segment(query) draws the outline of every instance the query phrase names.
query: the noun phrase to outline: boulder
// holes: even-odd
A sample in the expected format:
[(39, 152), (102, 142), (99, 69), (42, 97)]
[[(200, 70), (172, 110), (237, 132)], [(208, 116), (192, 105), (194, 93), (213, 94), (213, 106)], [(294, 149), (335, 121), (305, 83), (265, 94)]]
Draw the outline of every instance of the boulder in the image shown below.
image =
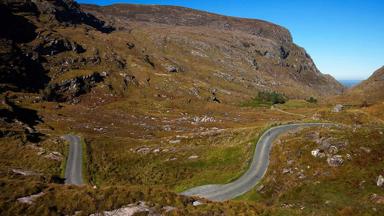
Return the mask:
[(314, 149), (316, 150), (312, 150), (311, 153), (312, 156), (317, 157), (319, 152), (321, 151), (318, 149)]
[(167, 71), (171, 73), (175, 73), (179, 72), (179, 71), (178, 67), (172, 65), (168, 65), (166, 68)]
[(337, 113), (341, 112), (344, 108), (344, 106), (340, 104), (339, 104), (335, 105), (335, 106), (332, 110), (332, 112)]
[(128, 42), (127, 45), (128, 49), (133, 49), (135, 46), (135, 44), (131, 42)]
[(195, 155), (193, 155), (187, 158), (190, 160), (199, 158), (199, 156)]
[(327, 162), (330, 166), (334, 167), (338, 167), (342, 165), (344, 162), (344, 161), (341, 155), (334, 155), (332, 156), (327, 158)]
[(338, 152), (338, 148), (335, 146), (330, 146), (328, 150), (329, 153), (332, 154), (337, 154)]
[(379, 175), (377, 179), (377, 182), (376, 183), (378, 187), (382, 187), (384, 184), (384, 177), (381, 175)]
[(61, 153), (57, 152), (54, 151), (54, 152), (49, 153), (48, 155), (44, 156), (45, 158), (57, 161), (62, 161), (63, 159), (63, 157)]
[(326, 156), (324, 152), (322, 150), (316, 149), (311, 151), (312, 156), (322, 158)]
[(15, 174), (25, 176), (32, 176), (41, 175), (37, 173), (32, 171), (24, 170), (12, 169), (12, 172)]
[(40, 192), (40, 193), (24, 197), (22, 197), (17, 199), (18, 202), (31, 205), (36, 199), (44, 195), (44, 192)]
[(116, 209), (109, 211), (105, 211), (101, 213), (98, 213), (92, 214), (89, 216), (124, 216), (143, 215), (161, 215), (159, 214), (158, 214), (155, 208), (151, 207), (148, 206), (145, 202), (141, 201), (138, 203), (130, 204), (124, 207), (117, 209)]
[(376, 194), (374, 194), (370, 195), (371, 202), (372, 201), (377, 204), (384, 204), (384, 197)]
[(370, 153), (371, 151), (371, 149), (367, 147), (360, 147), (361, 151), (362, 150), (366, 153)]

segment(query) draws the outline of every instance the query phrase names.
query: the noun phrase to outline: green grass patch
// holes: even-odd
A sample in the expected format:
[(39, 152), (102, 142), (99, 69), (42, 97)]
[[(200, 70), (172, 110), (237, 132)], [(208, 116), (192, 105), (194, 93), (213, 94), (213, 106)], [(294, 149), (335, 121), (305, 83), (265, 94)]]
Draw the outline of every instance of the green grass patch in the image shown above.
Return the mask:
[(273, 92), (263, 91), (261, 92), (259, 92), (257, 96), (248, 101), (241, 103), (241, 106), (248, 107), (267, 107), (271, 106), (275, 104), (284, 104), (288, 100), (286, 96), (277, 92)]

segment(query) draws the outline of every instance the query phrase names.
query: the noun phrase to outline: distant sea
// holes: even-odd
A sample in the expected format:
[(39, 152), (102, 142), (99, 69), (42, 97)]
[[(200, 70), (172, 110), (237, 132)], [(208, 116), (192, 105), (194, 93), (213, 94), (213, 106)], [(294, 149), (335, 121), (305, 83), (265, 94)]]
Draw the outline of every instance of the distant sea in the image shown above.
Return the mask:
[(361, 82), (363, 81), (361, 80), (338, 80), (343, 86), (344, 84), (344, 86), (349, 88), (354, 86), (360, 83)]

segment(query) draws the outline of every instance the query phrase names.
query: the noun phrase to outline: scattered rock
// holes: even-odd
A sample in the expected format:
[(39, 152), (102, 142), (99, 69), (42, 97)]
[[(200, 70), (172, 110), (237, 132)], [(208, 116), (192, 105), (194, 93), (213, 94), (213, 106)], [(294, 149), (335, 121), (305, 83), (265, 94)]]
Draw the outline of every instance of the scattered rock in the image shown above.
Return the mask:
[(330, 146), (328, 150), (329, 153), (332, 154), (337, 154), (338, 152), (338, 148), (335, 146)]
[(290, 168), (284, 168), (282, 172), (282, 174), (285, 174), (292, 173), (292, 169)]
[(160, 150), (158, 147), (157, 149), (155, 149), (151, 152), (156, 153), (160, 152)]
[(174, 73), (180, 72), (180, 70), (177, 66), (171, 65), (167, 65), (166, 68), (167, 72)]
[(332, 156), (328, 158), (327, 159), (328, 164), (333, 167), (337, 167), (342, 165), (344, 161), (341, 155), (336, 155)]
[(172, 144), (178, 144), (182, 141), (180, 140), (170, 140), (169, 143)]
[(109, 211), (105, 211), (102, 213), (98, 213), (92, 214), (89, 216), (124, 216), (143, 215), (159, 215), (154, 208), (149, 207), (145, 202), (141, 201), (137, 204), (130, 204), (124, 207), (117, 209)]
[(321, 151), (318, 149), (314, 149), (316, 150), (312, 150), (311, 153), (312, 156), (317, 157), (319, 152)]
[(346, 154), (346, 159), (348, 160), (352, 160), (352, 156), (350, 154)]
[(147, 154), (152, 150), (148, 147), (141, 147), (135, 150), (137, 151), (135, 152), (143, 154)]
[(135, 44), (131, 42), (128, 42), (127, 45), (128, 49), (133, 49), (135, 46)]
[(206, 116), (199, 117), (197, 116), (192, 118), (192, 121), (194, 121), (190, 124), (196, 124), (194, 125), (201, 123), (209, 123), (216, 122), (215, 118), (213, 117), (209, 117), (205, 115)]
[(376, 194), (372, 194), (371, 196), (370, 194), (370, 200), (377, 204), (384, 204), (384, 196), (381, 196)]
[(155, 65), (152, 60), (150, 56), (149, 55), (145, 55), (144, 58), (144, 62), (145, 62), (151, 66), (153, 68), (155, 68)]
[(193, 155), (187, 158), (190, 160), (199, 158), (199, 156), (195, 155)]
[(326, 156), (325, 153), (318, 149), (313, 150), (311, 152), (312, 156), (316, 157), (323, 158)]
[(384, 177), (381, 175), (379, 175), (377, 181), (377, 183), (376, 183), (378, 187), (382, 187), (384, 183)]
[(176, 207), (170, 206), (164, 206), (163, 209), (165, 212), (166, 213), (170, 212), (176, 209)]
[(303, 174), (305, 173), (300, 172), (298, 175), (298, 178), (300, 179), (304, 179), (307, 177)]
[(12, 169), (12, 171), (15, 175), (16, 174), (24, 176), (35, 176), (40, 174), (37, 173), (32, 171), (20, 170), (16, 169)]
[(194, 206), (198, 206), (204, 204), (199, 201), (195, 201), (191, 204)]
[(57, 152), (53, 152), (49, 153), (50, 154), (44, 156), (45, 158), (57, 161), (62, 161), (63, 159), (63, 157), (61, 153)]
[(343, 112), (344, 106), (340, 104), (338, 104), (333, 108), (332, 112), (337, 113), (341, 112), (342, 110)]
[(261, 184), (262, 185), (258, 186), (256, 190), (258, 191), (256, 192), (261, 192), (265, 187), (265, 185)]
[(33, 204), (34, 201), (38, 198), (44, 195), (44, 192), (40, 192), (40, 193), (24, 197), (20, 198), (17, 199), (18, 202), (28, 204), (30, 205)]
[(360, 149), (364, 151), (366, 153), (370, 153), (371, 151), (371, 149), (366, 147), (360, 147)]

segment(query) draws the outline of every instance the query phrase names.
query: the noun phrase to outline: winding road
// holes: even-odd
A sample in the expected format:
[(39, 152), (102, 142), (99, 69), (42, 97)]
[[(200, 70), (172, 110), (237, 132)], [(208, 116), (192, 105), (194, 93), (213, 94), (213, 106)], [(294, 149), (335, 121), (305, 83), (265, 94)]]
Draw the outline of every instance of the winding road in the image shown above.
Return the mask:
[(241, 177), (236, 180), (232, 182), (227, 184), (223, 184), (205, 185), (196, 187), (188, 190), (181, 193), (181, 195), (202, 197), (214, 201), (224, 201), (232, 199), (241, 195), (251, 190), (262, 178), (266, 172), (269, 164), (269, 155), (272, 145), (273, 141), (280, 135), (290, 130), (291, 130), (303, 127), (322, 126), (330, 126), (335, 124), (323, 123), (302, 123), (298, 124), (291, 124), (274, 127), (268, 130), (262, 135), (257, 144), (251, 164), (249, 168)]
[[(294, 129), (305, 127), (321, 126), (322, 127), (332, 126), (335, 124), (327, 123), (300, 123), (296, 124), (288, 124), (271, 128), (264, 133), (260, 138), (257, 144), (251, 164), (247, 171), (238, 179), (228, 184), (216, 184), (199, 186), (188, 190), (181, 193), (181, 195), (190, 196), (196, 196), (208, 199), (214, 201), (224, 201), (232, 199), (241, 195), (251, 190), (262, 178), (266, 173), (269, 163), (269, 156), (273, 141), (280, 135)], [(70, 144), (69, 154), (66, 167), (65, 178), (66, 178), (65, 183), (68, 184), (79, 185), (83, 184), (82, 177), (82, 146), (79, 137), (74, 135), (65, 135), (64, 137)]]
[(62, 137), (70, 143), (69, 153), (66, 165), (65, 176), (65, 184), (75, 185), (79, 185), (83, 184), (82, 171), (82, 145), (80, 139), (80, 137), (73, 135), (66, 135)]

